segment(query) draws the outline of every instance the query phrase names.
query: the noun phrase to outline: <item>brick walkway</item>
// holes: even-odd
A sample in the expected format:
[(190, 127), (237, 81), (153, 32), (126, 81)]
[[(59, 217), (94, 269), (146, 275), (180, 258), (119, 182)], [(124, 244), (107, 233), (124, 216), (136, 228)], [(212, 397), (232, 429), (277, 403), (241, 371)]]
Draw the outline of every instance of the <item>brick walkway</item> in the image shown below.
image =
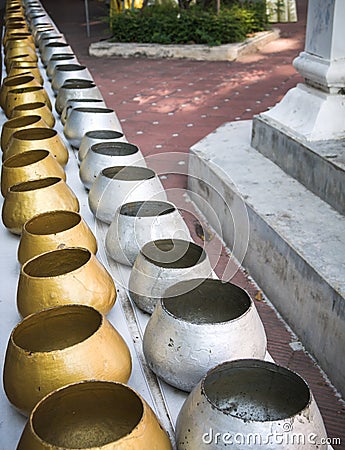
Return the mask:
[[(243, 57), (235, 62), (202, 62), (182, 60), (161, 60), (105, 58), (95, 58), (88, 55), (88, 45), (110, 35), (105, 23), (98, 18), (107, 14), (104, 4), (93, 0), (89, 1), (91, 28), (91, 38), (86, 37), (84, 2), (79, 0), (73, 2), (49, 0), (42, 0), (43, 4), (74, 50), (80, 61), (88, 67), (103, 95), (108, 107), (115, 109), (128, 141), (138, 145), (146, 157), (174, 152), (180, 152), (182, 162), (190, 147), (225, 122), (248, 119), (276, 104), (288, 90), (302, 80), (291, 65), (292, 61), (304, 47), (304, 37), (307, 0), (298, 1), (299, 21), (295, 24), (279, 24), (281, 38), (269, 44), (260, 53)], [(306, 353), (290, 343), (297, 340), (286, 327), (269, 304), (261, 298), (260, 293), (242, 268), (236, 274), (232, 281), (246, 288), (252, 295), (265, 326), (268, 338), (268, 349), (276, 362), (295, 370), (308, 381), (319, 405), (330, 437), (340, 437), (343, 444), (333, 448), (345, 448), (345, 407), (323, 377), (318, 367)], [(228, 260), (228, 254), (202, 220), (193, 214), (185, 213), (185, 218), (196, 242), (202, 243), (209, 240), (218, 250), (216, 271), (221, 274)], [(163, 181), (167, 189), (183, 190), (186, 186), (186, 175), (169, 175)]]

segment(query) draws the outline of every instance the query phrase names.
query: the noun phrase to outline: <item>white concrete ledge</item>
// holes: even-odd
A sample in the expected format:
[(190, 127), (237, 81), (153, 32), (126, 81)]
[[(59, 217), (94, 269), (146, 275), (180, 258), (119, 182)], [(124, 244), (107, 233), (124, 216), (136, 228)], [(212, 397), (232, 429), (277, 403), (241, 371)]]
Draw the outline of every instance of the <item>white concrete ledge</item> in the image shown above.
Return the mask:
[(239, 56), (255, 52), (270, 42), (278, 38), (280, 34), (280, 29), (274, 29), (269, 31), (260, 32), (240, 43), (229, 44), (211, 47), (206, 45), (170, 45), (150, 44), (122, 43), (103, 41), (91, 44), (89, 48), (89, 55), (99, 57), (121, 57), (125, 58), (136, 57), (159, 58), (167, 58), (186, 59), (216, 61), (231, 61), (237, 59)]

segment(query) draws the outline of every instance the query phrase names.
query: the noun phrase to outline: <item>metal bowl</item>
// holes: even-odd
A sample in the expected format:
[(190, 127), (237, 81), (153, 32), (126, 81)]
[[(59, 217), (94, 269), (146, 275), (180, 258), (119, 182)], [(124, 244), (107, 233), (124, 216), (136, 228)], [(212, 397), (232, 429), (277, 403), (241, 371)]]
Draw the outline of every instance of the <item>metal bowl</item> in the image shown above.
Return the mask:
[(56, 95), (59, 90), (66, 80), (71, 79), (79, 78), (88, 80), (93, 81), (92, 75), (86, 67), (82, 65), (78, 64), (73, 64), (67, 63), (69, 64), (61, 64), (56, 66), (53, 73), (52, 77), (51, 86)]
[(17, 131), (24, 129), (29, 129), (37, 127), (40, 128), (49, 128), (43, 118), (38, 115), (32, 115), (30, 116), (18, 117), (10, 119), (4, 122), (1, 131), (1, 148), (4, 152), (13, 134)]
[(2, 209), (2, 219), (5, 226), (10, 232), (21, 235), (22, 228), (26, 221), (38, 214), (52, 210), (60, 209), (65, 210), (79, 211), (79, 202), (72, 190), (68, 186), (63, 179), (56, 177), (49, 177), (28, 181), (16, 184), (10, 187), (6, 194)]
[(11, 156), (31, 150), (38, 149), (46, 149), (50, 151), (52, 155), (56, 158), (60, 165), (64, 166), (68, 163), (69, 154), (66, 146), (59, 135), (56, 130), (49, 128), (43, 128), (38, 127), (28, 130), (21, 130), (14, 132), (3, 154), (3, 158), (4, 160)]
[(84, 248), (71, 247), (43, 253), (29, 260), (21, 267), (17, 291), (17, 304), (18, 310), (22, 317), (55, 306), (60, 306), (68, 304), (81, 304), (94, 307), (103, 314), (107, 314), (114, 305), (116, 298), (116, 290), (112, 277), (91, 251)]
[(128, 286), (129, 293), (131, 298), (139, 308), (148, 313), (152, 314), (157, 302), (164, 294), (167, 289), (178, 282), (188, 280), (192, 278), (213, 278), (213, 273), (211, 264), (207, 255), (202, 247), (190, 241), (179, 239), (162, 239), (149, 242), (142, 247), (139, 254), (136, 259), (130, 275)]
[(127, 382), (131, 373), (131, 358), (129, 350), (123, 338), (103, 315), (93, 308), (85, 305), (66, 305), (48, 309), (31, 315), (22, 320), (12, 331), (7, 347), (3, 373), (4, 389), (8, 399), (21, 413), (28, 415), (35, 405), (46, 395), (59, 388), (75, 382), (94, 379)]
[(204, 378), (198, 383), (181, 408), (176, 425), (177, 450), (200, 450), (233, 448), (247, 450), (262, 448), (276, 450), (326, 450), (328, 446), (320, 442), (326, 442), (327, 435), (319, 409), (307, 384), (299, 375), (286, 368), (266, 361), (248, 359), (224, 363), (210, 370)]
[(35, 216), (24, 224), (21, 237), (18, 248), (18, 261), (22, 264), (44, 252), (70, 247), (81, 247), (89, 249), (92, 253), (96, 254), (97, 250), (97, 240), (87, 224), (79, 213), (73, 211), (57, 210), (55, 211), (50, 211)]
[[(78, 152), (78, 158), (81, 162), (85, 157), (92, 145), (102, 142), (109, 142), (116, 141), (120, 140), (126, 142), (124, 134), (114, 130), (93, 130), (85, 133), (81, 141), (80, 146)], [(66, 104), (70, 104), (73, 100), (69, 100)]]
[(79, 64), (78, 60), (75, 54), (57, 53), (59, 54), (54, 54), (50, 59), (48, 63), (46, 68), (46, 72), (48, 80), (51, 80), (54, 73), (55, 68), (59, 66), (59, 65), (68, 64)]
[(105, 168), (113, 166), (127, 166), (131, 165), (143, 167), (146, 167), (146, 162), (141, 152), (138, 147), (130, 143), (117, 141), (119, 142), (100, 143), (93, 145), (88, 152), (86, 156), (81, 163), (79, 172), (80, 178), (86, 189), (90, 189), (98, 174)]
[(70, 45), (65, 42), (53, 42), (55, 41), (47, 43), (42, 50), (41, 55), (41, 59), (43, 63), (44, 66), (46, 67), (51, 57), (55, 54), (59, 53), (63, 53), (74, 54), (74, 53)]
[(84, 98), (86, 99), (72, 99), (68, 100), (61, 114), (60, 119), (63, 125), (66, 123), (67, 119), (71, 112), (73, 108), (82, 107), (107, 107), (104, 101), (105, 100), (89, 98), (91, 99)]
[(48, 127), (52, 128), (55, 124), (55, 119), (52, 112), (49, 108), (44, 102), (33, 102), (31, 103), (26, 103), (22, 105), (18, 105), (13, 109), (11, 117), (13, 118), (15, 117), (31, 115), (37, 115), (41, 116), (46, 123)]
[(62, 449), (69, 450), (78, 448), (86, 450), (173, 450), (168, 437), (151, 408), (134, 390), (124, 384), (106, 381), (86, 381), (69, 385), (53, 392), (41, 400), (33, 410), (20, 439), (17, 450), (26, 450), (30, 449), (41, 450), (58, 450)]
[(150, 368), (167, 383), (179, 389), (186, 391), (191, 391), (206, 373), (210, 369), (223, 362), (243, 358), (253, 358), (264, 359), (266, 352), (266, 337), (263, 325), (252, 300), (246, 291), (236, 285), (213, 279), (192, 279), (178, 283), (167, 289), (159, 301), (146, 327), (143, 340), (143, 348), (146, 360)]
[(60, 88), (56, 98), (55, 105), (56, 112), (60, 115), (69, 99), (79, 98), (92, 98), (104, 100), (99, 89), (92, 81), (88, 80), (77, 79), (73, 79), (65, 82), (61, 88)]
[(114, 218), (107, 232), (105, 242), (107, 254), (119, 263), (132, 266), (139, 253), (141, 248), (150, 241), (161, 239), (174, 238), (190, 240), (190, 234), (187, 226), (176, 207), (172, 203), (160, 201), (137, 201), (124, 204), (117, 210)]
[(166, 193), (157, 174), (152, 170), (144, 167), (132, 166), (116, 166), (106, 168), (101, 171), (92, 185), (88, 197), (89, 206), (93, 214), (100, 220), (110, 224), (114, 218), (116, 210), (125, 203), (132, 201), (151, 200), (166, 200)]
[(50, 177), (58, 177), (66, 181), (66, 175), (63, 168), (48, 150), (32, 150), (10, 157), (4, 161), (1, 170), (1, 192), (3, 196), (5, 196), (9, 188), (15, 184), (35, 179)]
[(73, 147), (79, 148), (82, 138), (86, 132), (98, 129), (111, 129), (122, 132), (122, 128), (120, 123), (114, 110), (109, 108), (93, 107), (76, 107), (78, 108), (73, 108), (64, 125), (64, 135)]

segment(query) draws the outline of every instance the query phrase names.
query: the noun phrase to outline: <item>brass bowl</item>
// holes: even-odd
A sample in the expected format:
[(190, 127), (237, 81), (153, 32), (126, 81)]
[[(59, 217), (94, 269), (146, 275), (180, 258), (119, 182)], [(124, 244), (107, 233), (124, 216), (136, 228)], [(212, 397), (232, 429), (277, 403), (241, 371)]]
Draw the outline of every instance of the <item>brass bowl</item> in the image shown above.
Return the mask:
[(7, 348), (3, 373), (4, 389), (8, 399), (13, 406), (23, 414), (28, 415), (35, 405), (46, 395), (59, 388), (75, 382), (94, 379), (127, 382), (131, 373), (131, 357), (128, 347), (121, 336), (105, 317), (98, 311), (91, 307), (83, 305), (65, 305), (44, 310), (26, 317), (15, 327), (10, 336)]
[(51, 102), (47, 93), (45, 89), (41, 86), (31, 86), (29, 87), (22, 87), (14, 89), (8, 91), (4, 108), (4, 111), (7, 117), (10, 118), (13, 110), (17, 105), (28, 103), (37, 102), (44, 102), (51, 110), (52, 108)]
[(28, 31), (24, 31), (21, 27), (20, 29), (16, 27), (17, 28), (9, 27), (11, 28), (6, 27), (6, 31), (4, 33), (3, 42), (4, 48), (6, 48), (6, 44), (8, 39), (15, 38), (28, 38), (31, 42), (35, 42), (34, 41), (32, 34)]
[(11, 232), (15, 234), (21, 234), (24, 223), (36, 215), (45, 212), (59, 209), (66, 210), (79, 211), (79, 203), (75, 195), (67, 185), (63, 179), (56, 177), (48, 177), (46, 178), (19, 183), (10, 187), (6, 194), (2, 210), (2, 219), (5, 226)]
[(4, 61), (6, 69), (8, 72), (10, 70), (11, 66), (14, 62), (20, 61), (24, 61), (36, 63), (38, 62), (38, 58), (36, 54), (32, 54), (24, 53), (25, 54), (15, 55), (10, 58), (8, 58)]
[(31, 150), (38, 149), (48, 149), (62, 166), (66, 166), (69, 156), (67, 148), (56, 130), (49, 128), (34, 128), (29, 130), (21, 130), (14, 133), (11, 138), (3, 154), (3, 160), (4, 160), (11, 156)]
[(5, 110), (6, 102), (6, 98), (9, 91), (19, 87), (30, 86), (36, 86), (40, 87), (40, 85), (33, 75), (19, 75), (21, 76), (5, 77), (0, 89), (0, 106)]
[(25, 54), (29, 55), (33, 58), (37, 57), (36, 51), (31, 48), (33, 47), (27, 46), (20, 46), (18, 47), (12, 48), (7, 51), (4, 57), (4, 61), (6, 62), (13, 58), (13, 57), (18, 56)]
[(16, 76), (30, 73), (30, 74), (34, 76), (37, 81), (40, 85), (43, 85), (44, 81), (40, 70), (37, 65), (37, 63), (28, 61), (17, 61), (12, 63), (8, 73), (9, 76)]
[(15, 155), (4, 161), (1, 171), (1, 192), (4, 197), (9, 189), (12, 185), (31, 180), (49, 177), (58, 177), (66, 181), (66, 175), (64, 170), (53, 155), (47, 150), (42, 149), (40, 150), (33, 150)]
[(167, 434), (163, 429), (151, 408), (140, 395), (128, 386), (120, 383), (94, 380), (69, 385), (53, 392), (40, 401), (32, 411), (16, 450), (68, 450), (77, 448), (87, 450), (173, 450)]
[(50, 251), (68, 247), (83, 247), (89, 249), (92, 253), (96, 254), (97, 250), (97, 242), (95, 237), (89, 227), (79, 213), (71, 211), (52, 211), (35, 216), (24, 224), (22, 233), (18, 249), (18, 259), (21, 264), (43, 253)]
[(8, 120), (3, 124), (1, 132), (1, 149), (4, 151), (8, 144), (10, 139), (14, 132), (24, 129), (28, 129), (32, 128), (37, 127), (41, 128), (48, 127), (45, 121), (38, 115), (27, 116), (14, 118)]
[(16, 49), (21, 47), (25, 49), (28, 48), (33, 49), (31, 50), (35, 51), (35, 43), (34, 43), (32, 35), (28, 35), (30, 36), (15, 37), (11, 37), (13, 36), (7, 38), (6, 43), (4, 47), (4, 51), (5, 55), (12, 49)]
[(50, 128), (54, 127), (55, 123), (55, 119), (53, 114), (47, 105), (43, 102), (31, 102), (33, 103), (28, 103), (21, 105), (15, 107), (12, 112), (12, 118), (21, 116), (34, 115), (38, 115), (42, 117), (42, 118)]
[(94, 307), (103, 314), (107, 314), (114, 305), (116, 298), (116, 291), (114, 281), (103, 265), (99, 262), (95, 255), (87, 249), (79, 247), (70, 247), (44, 253), (28, 261), (22, 266), (17, 289), (17, 305), (19, 313), (24, 317), (28, 315), (50, 307), (68, 304), (82, 304)]

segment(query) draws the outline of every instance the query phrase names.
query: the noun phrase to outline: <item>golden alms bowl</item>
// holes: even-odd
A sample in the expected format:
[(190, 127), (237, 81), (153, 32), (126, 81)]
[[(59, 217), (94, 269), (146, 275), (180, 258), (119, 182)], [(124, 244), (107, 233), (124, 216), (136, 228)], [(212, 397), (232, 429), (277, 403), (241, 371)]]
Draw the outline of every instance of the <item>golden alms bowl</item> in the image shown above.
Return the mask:
[(11, 156), (31, 150), (38, 149), (48, 149), (62, 166), (66, 166), (69, 156), (68, 151), (66, 146), (59, 135), (56, 130), (48, 128), (38, 128), (40, 127), (27, 130), (21, 130), (14, 133), (11, 138), (3, 154), (3, 160), (4, 160)]
[(21, 264), (38, 255), (50, 251), (70, 247), (83, 247), (89, 249), (92, 253), (96, 254), (97, 250), (97, 242), (95, 237), (90, 229), (79, 213), (71, 211), (64, 211), (52, 211), (37, 215), (24, 224), (18, 250), (18, 259)]
[(26, 54), (29, 55), (34, 61), (36, 57), (38, 61), (36, 52), (29, 46), (19, 46), (21, 47), (12, 48), (7, 51), (5, 56), (4, 59), (5, 63), (8, 62), (14, 57)]
[(43, 85), (44, 81), (43, 76), (42, 78), (41, 72), (37, 65), (37, 63), (29, 61), (14, 61), (16, 62), (12, 62), (8, 73), (8, 76), (16, 76), (20, 75), (29, 74), (33, 75), (40, 85)]
[(20, 29), (11, 28), (10, 26), (9, 30), (6, 26), (6, 31), (5, 31), (3, 39), (3, 44), (5, 48), (6, 46), (7, 40), (13, 38), (28, 38), (31, 42), (35, 42), (31, 33), (27, 31), (23, 31), (20, 27)]
[(45, 102), (51, 110), (51, 102), (46, 90), (41, 86), (28, 86), (30, 87), (25, 87), (13, 89), (9, 90), (6, 96), (6, 100), (4, 108), (4, 111), (7, 117), (10, 118), (13, 110), (17, 105), (28, 103), (37, 102)]
[(38, 115), (30, 115), (32, 116), (19, 117), (10, 119), (5, 122), (2, 127), (1, 134), (1, 149), (4, 150), (8, 144), (10, 139), (14, 133), (14, 132), (18, 131), (22, 129), (26, 129), (30, 128), (37, 127), (43, 128), (48, 126), (44, 120)]
[(120, 383), (94, 380), (69, 385), (53, 392), (40, 401), (32, 411), (16, 450), (68, 450), (72, 449), (95, 450), (173, 450), (167, 434), (163, 429), (153, 411), (143, 398), (130, 387)]
[(6, 54), (13, 49), (16, 49), (21, 47), (25, 49), (29, 48), (35, 51), (35, 43), (34, 43), (32, 35), (28, 36), (14, 37), (12, 36), (7, 38), (6, 43), (4, 47), (4, 53)]
[(27, 75), (23, 75), (7, 77), (4, 79), (0, 89), (0, 105), (4, 110), (6, 101), (7, 93), (11, 90), (21, 87), (28, 86), (35, 86), (40, 87), (40, 85), (33, 75), (29, 75), (25, 74)]
[(26, 61), (27, 62), (36, 63), (38, 62), (38, 58), (36, 54), (37, 53), (29, 53), (31, 54), (26, 53), (22, 53), (22, 54), (9, 57), (4, 61), (6, 68), (7, 71), (9, 71), (13, 63), (16, 62)]
[(122, 337), (110, 323), (105, 316), (93, 308), (85, 305), (65, 305), (48, 309), (31, 315), (22, 320), (11, 333), (7, 347), (3, 373), (4, 389), (10, 403), (23, 414), (28, 415), (35, 405), (45, 396), (56, 389), (78, 381), (95, 379), (112, 381), (127, 382), (131, 373), (131, 356), (128, 348)]
[(11, 116), (12, 118), (21, 116), (34, 115), (38, 115), (42, 117), (42, 118), (50, 128), (54, 127), (55, 123), (55, 119), (53, 114), (47, 105), (43, 102), (34, 102), (32, 103), (28, 103), (21, 105), (16, 106), (13, 110)]
[(49, 151), (44, 149), (39, 149), (26, 152), (13, 156), (4, 161), (1, 171), (1, 192), (4, 197), (9, 188), (14, 185), (23, 182), (31, 180), (49, 177), (58, 177), (66, 181), (66, 175), (63, 168)]
[(50, 307), (68, 304), (82, 304), (94, 307), (103, 314), (107, 314), (114, 305), (116, 298), (116, 291), (113, 279), (104, 267), (90, 250), (78, 247), (71, 247), (47, 252), (29, 260), (22, 266), (17, 289), (17, 305), (19, 313), (24, 317), (28, 315)]
[(65, 210), (79, 211), (79, 202), (72, 190), (68, 186), (63, 179), (56, 177), (48, 177), (40, 179), (33, 180), (16, 184), (8, 189), (4, 201), (2, 209), (2, 219), (5, 226), (11, 232), (20, 236), (24, 223), (36, 215), (45, 212), (58, 209)]

